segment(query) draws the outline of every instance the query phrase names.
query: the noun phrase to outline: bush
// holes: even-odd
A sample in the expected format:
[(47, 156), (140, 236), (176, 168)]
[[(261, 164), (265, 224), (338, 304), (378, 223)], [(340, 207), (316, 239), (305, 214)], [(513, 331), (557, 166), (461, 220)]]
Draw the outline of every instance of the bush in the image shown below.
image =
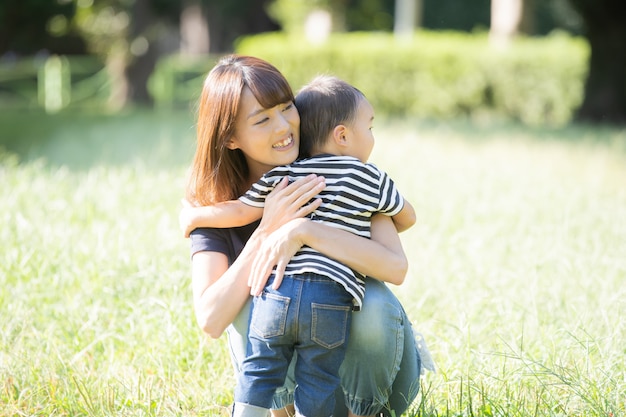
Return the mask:
[[(334, 74), (353, 84), (364, 92), (378, 113), (383, 115), (446, 118), (468, 116), (495, 115), (535, 125), (560, 125), (570, 121), (574, 111), (582, 101), (588, 47), (584, 40), (561, 34), (540, 38), (521, 38), (512, 43), (507, 50), (498, 50), (489, 46), (488, 37), (485, 33), (437, 32), (420, 31), (415, 34), (412, 42), (399, 42), (389, 33), (376, 33), (372, 32), (332, 34), (328, 42), (321, 45), (308, 43), (300, 37), (290, 37), (281, 33), (271, 33), (239, 38), (235, 49), (237, 53), (252, 55), (266, 59), (281, 70), (296, 90), (320, 73)], [(213, 56), (199, 61), (184, 61), (180, 58), (170, 57), (159, 64), (151, 82), (157, 103), (188, 103), (198, 96), (202, 78), (217, 59)]]
[(531, 124), (561, 124), (570, 120), (573, 112), (582, 100), (583, 86), (588, 48), (583, 40), (560, 34), (542, 38), (520, 38), (504, 51), (491, 48), (486, 34), (469, 34), (450, 32), (418, 32), (411, 43), (397, 41), (389, 33), (355, 33), (333, 34), (325, 45), (315, 45), (278, 33), (251, 36), (240, 39), (235, 47), (238, 53), (254, 55), (267, 59), (281, 69), (295, 88), (300, 87), (318, 73), (332, 73), (352, 83), (363, 91), (379, 113), (397, 115), (413, 115), (421, 117), (456, 117), (460, 115), (496, 114)]

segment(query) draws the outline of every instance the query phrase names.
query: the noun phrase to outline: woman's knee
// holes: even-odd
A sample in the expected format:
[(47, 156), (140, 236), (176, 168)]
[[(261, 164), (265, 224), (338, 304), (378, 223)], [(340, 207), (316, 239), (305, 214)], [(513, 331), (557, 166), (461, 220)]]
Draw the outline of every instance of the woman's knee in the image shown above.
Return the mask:
[(388, 353), (389, 343), (380, 343), (383, 341), (398, 344), (402, 344), (404, 317), (403, 309), (394, 294), (382, 283), (372, 279), (368, 279), (366, 286), (366, 293), (362, 310), (353, 313), (351, 331), (350, 343), (357, 346), (371, 346), (370, 350), (376, 350), (382, 348), (386, 348), (385, 353)]
[[(361, 415), (368, 415), (380, 411), (388, 402), (394, 381), (399, 370), (405, 345), (405, 327), (406, 317), (400, 304), (394, 294), (383, 284), (377, 281), (366, 281), (366, 295), (363, 307), (360, 311), (353, 313), (351, 330), (346, 357), (340, 369), (342, 385), (346, 394), (346, 402), (353, 413)], [(369, 363), (369, 367), (363, 367), (362, 363)]]

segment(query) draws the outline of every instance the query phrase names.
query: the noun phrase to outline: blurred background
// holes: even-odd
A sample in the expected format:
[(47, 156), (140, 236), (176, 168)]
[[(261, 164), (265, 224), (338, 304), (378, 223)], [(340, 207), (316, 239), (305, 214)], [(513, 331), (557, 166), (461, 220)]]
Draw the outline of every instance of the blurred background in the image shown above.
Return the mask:
[(298, 0), (5, 0), (0, 3), (0, 109), (42, 110), (50, 114), (67, 109), (93, 109), (116, 113), (131, 106), (146, 108), (189, 108), (199, 93), (202, 77), (222, 54), (237, 52), (265, 57), (282, 70), (296, 89), (318, 72), (332, 72), (347, 79), (365, 91), (379, 113), (447, 118), (495, 115), (533, 125), (561, 125), (580, 120), (621, 125), (626, 119), (626, 5), (618, 0)]
[(195, 321), (191, 300), (189, 247), (178, 227), (178, 214), (195, 145), (195, 108), (204, 77), (222, 55), (234, 52), (264, 57), (285, 74), (295, 91), (318, 73), (333, 73), (365, 92), (376, 112), (373, 162), (389, 173), (419, 214), (416, 226), (400, 235), (411, 266), (404, 285), (393, 288), (432, 351), (439, 372), (424, 376), (418, 396), (405, 417), (512, 416), (626, 416), (626, 257), (626, 1), (617, 0), (0, 0), (0, 324), (0, 416), (228, 416), (234, 383), (226, 337), (207, 342)]

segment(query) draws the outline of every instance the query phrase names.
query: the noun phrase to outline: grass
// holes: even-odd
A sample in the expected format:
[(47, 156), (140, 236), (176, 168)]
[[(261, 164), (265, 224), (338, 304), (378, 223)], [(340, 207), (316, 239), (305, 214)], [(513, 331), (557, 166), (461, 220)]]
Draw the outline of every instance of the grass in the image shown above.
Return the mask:
[[(573, 126), (557, 129), (531, 129), (504, 123), (435, 122), (384, 121), (375, 127), (377, 143), (371, 160), (390, 173), (419, 214), (418, 225), (401, 235), (412, 267), (404, 285), (393, 288), (428, 343), (439, 371), (423, 377), (421, 393), (406, 416), (618, 416), (626, 414), (626, 180), (626, 132), (618, 129)], [(225, 338), (207, 341), (195, 324), (190, 302), (188, 245), (177, 228), (177, 210), (193, 148), (193, 122), (188, 114), (134, 112), (116, 117), (85, 114), (8, 114), (0, 116), (0, 248), (0, 416), (194, 416), (227, 415), (234, 382)]]

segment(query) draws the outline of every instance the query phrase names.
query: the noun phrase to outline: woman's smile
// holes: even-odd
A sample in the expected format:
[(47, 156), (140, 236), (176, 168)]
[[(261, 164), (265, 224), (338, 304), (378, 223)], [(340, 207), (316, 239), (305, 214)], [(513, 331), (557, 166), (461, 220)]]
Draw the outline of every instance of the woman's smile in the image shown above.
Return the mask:
[(282, 150), (289, 149), (294, 145), (294, 141), (293, 134), (290, 134), (289, 136), (279, 142), (276, 143), (272, 145), (272, 148), (279, 150)]

